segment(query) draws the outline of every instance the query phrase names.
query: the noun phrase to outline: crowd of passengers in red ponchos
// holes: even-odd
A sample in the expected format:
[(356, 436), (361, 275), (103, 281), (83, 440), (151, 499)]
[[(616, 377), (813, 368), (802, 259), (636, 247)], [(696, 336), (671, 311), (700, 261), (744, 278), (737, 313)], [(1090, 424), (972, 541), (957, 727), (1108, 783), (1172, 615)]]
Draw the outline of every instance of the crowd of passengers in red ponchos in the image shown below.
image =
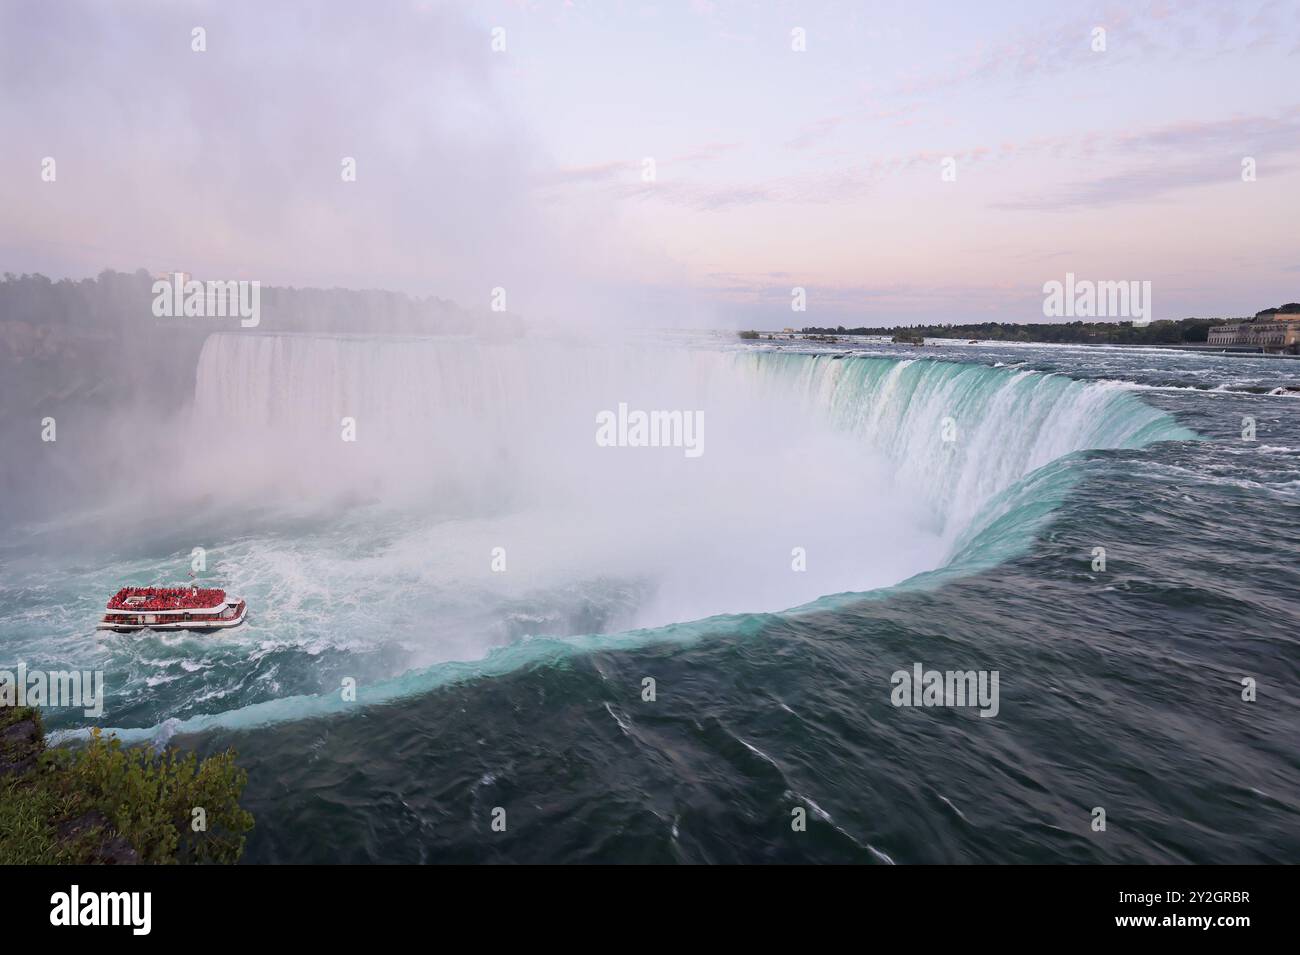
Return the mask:
[[(198, 609), (211, 609), (224, 601), (225, 590), (213, 589), (142, 587), (123, 587), (108, 603), (107, 610), (137, 610), (144, 611)], [(125, 602), (129, 597), (146, 597), (141, 601)]]

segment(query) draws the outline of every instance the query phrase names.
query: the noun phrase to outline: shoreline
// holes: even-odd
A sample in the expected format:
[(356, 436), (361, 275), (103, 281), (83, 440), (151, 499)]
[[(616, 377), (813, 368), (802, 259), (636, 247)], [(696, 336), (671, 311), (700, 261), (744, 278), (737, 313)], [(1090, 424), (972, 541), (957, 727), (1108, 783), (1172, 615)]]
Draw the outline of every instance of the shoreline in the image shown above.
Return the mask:
[(767, 344), (772, 343), (851, 344), (857, 342), (870, 342), (876, 345), (895, 345), (908, 348), (915, 348), (944, 343), (966, 346), (1054, 346), (1084, 348), (1110, 348), (1132, 350), (1150, 349), (1232, 357), (1300, 360), (1300, 353), (1295, 353), (1236, 347), (1210, 346), (1198, 343), (1144, 343), (1043, 341), (1039, 340), (970, 339), (941, 337), (926, 337), (923, 344), (892, 341), (886, 336), (848, 333), (812, 334), (773, 332), (759, 332), (756, 338), (740, 337), (741, 341), (748, 344)]

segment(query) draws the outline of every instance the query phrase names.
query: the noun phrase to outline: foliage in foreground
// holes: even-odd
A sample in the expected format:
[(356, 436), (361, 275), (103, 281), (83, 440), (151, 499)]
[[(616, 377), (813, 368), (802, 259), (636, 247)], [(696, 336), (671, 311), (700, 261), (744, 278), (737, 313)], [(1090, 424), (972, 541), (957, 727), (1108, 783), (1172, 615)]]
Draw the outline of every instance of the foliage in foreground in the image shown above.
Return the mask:
[[(0, 778), (0, 864), (94, 862), (111, 830), (133, 849), (142, 863), (194, 862), (233, 863), (239, 858), (254, 817), (238, 805), (248, 774), (236, 765), (233, 749), (204, 759), (169, 748), (159, 753), (147, 747), (123, 747), (119, 738), (103, 736), (97, 728), (85, 747), (45, 750), (42, 738), (37, 766), (23, 773)], [(0, 728), (33, 718), (40, 727), (37, 711), (0, 711)], [(68, 825), (71, 820), (93, 820), (86, 826)]]

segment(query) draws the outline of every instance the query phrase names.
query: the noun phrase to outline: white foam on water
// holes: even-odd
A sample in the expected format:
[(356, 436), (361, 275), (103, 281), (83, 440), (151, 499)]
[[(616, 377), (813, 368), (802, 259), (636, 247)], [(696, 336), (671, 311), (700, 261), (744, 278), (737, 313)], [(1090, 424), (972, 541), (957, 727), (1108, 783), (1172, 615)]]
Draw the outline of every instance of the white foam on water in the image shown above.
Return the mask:
[[(187, 459), (187, 470), (167, 488), (141, 482), (154, 508), (164, 514), (198, 497), (213, 503), (212, 561), (226, 587), (251, 601), (248, 625), (174, 648), (186, 660), (252, 661), (289, 647), (313, 656), (397, 647), (392, 672), (375, 674), (362, 702), (386, 701), (460, 678), (595, 649), (694, 638), (737, 619), (708, 623), (713, 615), (779, 611), (888, 586), (978, 552), (971, 540), (1047, 486), (1025, 478), (1081, 449), (1125, 447), (1193, 436), (1121, 386), (979, 364), (621, 343), (564, 343), (227, 334), (211, 336), (200, 358), (189, 433), (211, 434), (239, 453)], [(595, 442), (596, 415), (624, 403), (634, 409), (704, 413), (703, 455), (689, 459), (680, 448), (604, 448)], [(247, 725), (339, 711), (338, 693), (268, 701), (168, 724), (168, 731)], [(222, 515), (267, 513), (269, 530), (221, 542)], [(82, 583), (112, 589), (103, 577), (148, 567), (142, 561), (102, 570)], [(208, 699), (239, 698), (237, 686), (206, 686)], [(1025, 535), (999, 528), (997, 555)], [(342, 418), (356, 419), (357, 441), (342, 441)], [(505, 549), (506, 572), (493, 571), (493, 548)], [(136, 680), (158, 680), (159, 659)], [(802, 548), (807, 569), (794, 571), (795, 548)]]

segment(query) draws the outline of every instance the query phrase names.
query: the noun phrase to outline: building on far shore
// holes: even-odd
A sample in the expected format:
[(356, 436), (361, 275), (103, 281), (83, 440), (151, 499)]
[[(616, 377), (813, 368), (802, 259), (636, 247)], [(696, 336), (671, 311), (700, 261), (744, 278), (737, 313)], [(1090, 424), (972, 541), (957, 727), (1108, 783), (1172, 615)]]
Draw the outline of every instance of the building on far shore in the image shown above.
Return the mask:
[(1300, 304), (1291, 303), (1281, 307), (1262, 311), (1251, 320), (1212, 327), (1208, 330), (1207, 345), (1213, 347), (1256, 350), (1266, 352), (1300, 354)]

